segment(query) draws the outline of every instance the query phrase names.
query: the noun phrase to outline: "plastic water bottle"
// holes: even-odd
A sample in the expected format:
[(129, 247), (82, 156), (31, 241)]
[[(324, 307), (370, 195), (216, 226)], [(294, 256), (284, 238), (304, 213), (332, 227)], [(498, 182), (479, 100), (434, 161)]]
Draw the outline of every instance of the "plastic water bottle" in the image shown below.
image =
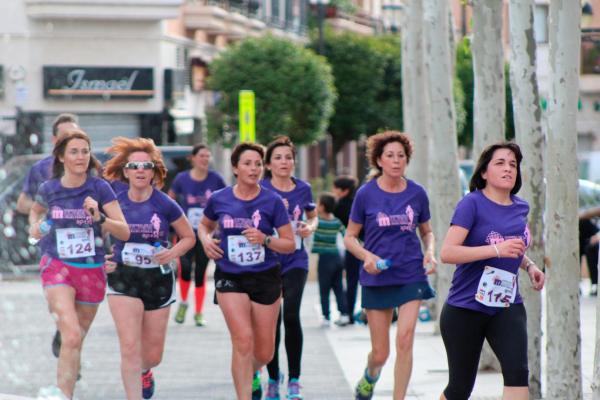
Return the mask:
[[(160, 269), (163, 274), (167, 274), (174, 270), (177, 266), (176, 262), (175, 260), (171, 260), (168, 264), (164, 265), (163, 264), (159, 265)], [(168, 250), (163, 246), (162, 246), (160, 242), (156, 242), (152, 245), (155, 247), (155, 253), (157, 253), (164, 250)]]
[[(40, 223), (39, 228), (39, 230), (42, 236), (44, 236), (49, 233), (51, 229), (53, 224), (53, 220), (44, 220)], [(30, 236), (28, 240), (31, 245), (36, 245), (39, 241), (40, 240), (35, 238), (31, 237)]]
[(380, 270), (384, 270), (388, 269), (391, 265), (391, 261), (388, 259), (378, 259), (376, 263), (376, 268)]
[(431, 317), (429, 309), (426, 305), (421, 305), (419, 311), (418, 317), (421, 322), (426, 322), (431, 320)]

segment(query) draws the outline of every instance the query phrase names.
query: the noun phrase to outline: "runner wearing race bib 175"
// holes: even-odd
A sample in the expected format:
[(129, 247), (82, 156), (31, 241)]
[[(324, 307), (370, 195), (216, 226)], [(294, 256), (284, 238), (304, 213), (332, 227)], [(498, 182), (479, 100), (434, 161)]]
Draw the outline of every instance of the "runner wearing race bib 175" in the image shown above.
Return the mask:
[[(215, 192), (225, 187), (225, 183), (219, 174), (209, 169), (211, 153), (207, 146), (203, 144), (198, 144), (193, 147), (190, 158), (192, 169), (177, 174), (168, 193), (171, 198), (175, 199), (182, 208), (194, 230), (197, 231), (198, 226), (209, 198)], [(206, 270), (209, 260), (204, 251), (199, 240), (194, 247), (180, 258), (181, 267), (178, 281), (180, 290), (181, 301), (175, 316), (175, 322), (180, 323), (184, 322), (188, 305), (187, 301), (193, 269), (195, 286), (195, 308), (194, 321), (197, 326), (204, 326), (206, 322), (202, 313), (205, 294), (205, 282)]]
[[(274, 351), (275, 329), (280, 304), (282, 285), (280, 266), (278, 254), (291, 254), (296, 248), (292, 227), (282, 199), (275, 193), (258, 185), (264, 169), (264, 150), (259, 144), (241, 143), (232, 150), (231, 162), (237, 183), (214, 194), (210, 197), (198, 230), (198, 236), (207, 255), (216, 262), (215, 280), (216, 298), (225, 318), (232, 340), (232, 373), (238, 399), (248, 399), (253, 391), (253, 374), (272, 359)], [(218, 226), (219, 233), (216, 240), (211, 236)]]
[(442, 261), (456, 266), (449, 294), (440, 316), (440, 328), (447, 354), (449, 370), (449, 381), (440, 399), (445, 400), (465, 400), (469, 398), (475, 382), (482, 345), (486, 338), (500, 362), (504, 381), (503, 400), (528, 400), (528, 374), (526, 313), (518, 288), (518, 269), (525, 269), (535, 290), (542, 290), (544, 283), (544, 273), (524, 254), (530, 243), (530, 235), (527, 223), (529, 205), (516, 195), (521, 186), (521, 173), (520, 166), (522, 155), (519, 146), (513, 143), (499, 143), (487, 147), (479, 158), (470, 183), (470, 192), (457, 205), (441, 250)]
[(89, 171), (98, 170), (101, 164), (91, 155), (89, 138), (82, 130), (73, 130), (59, 137), (54, 148), (53, 178), (40, 186), (29, 215), (30, 235), (38, 241), (42, 251), (41, 274), (44, 291), (52, 313), (57, 316), (57, 324), (62, 340), (58, 361), (57, 375), (58, 387), (67, 398), (72, 398), (75, 384), (79, 372), (82, 344), (85, 336), (105, 295), (106, 281), (104, 254), (103, 230), (124, 241), (129, 237), (129, 230), (114, 192), (106, 181), (91, 175)]

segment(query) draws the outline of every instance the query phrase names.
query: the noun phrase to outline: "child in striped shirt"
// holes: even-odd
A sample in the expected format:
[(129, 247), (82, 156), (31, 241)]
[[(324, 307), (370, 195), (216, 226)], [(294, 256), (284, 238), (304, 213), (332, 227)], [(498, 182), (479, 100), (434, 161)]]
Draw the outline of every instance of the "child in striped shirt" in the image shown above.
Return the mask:
[(318, 226), (315, 232), (312, 251), (314, 253), (319, 254), (318, 269), (318, 279), (323, 319), (323, 327), (330, 327), (330, 316), (329, 295), (332, 288), (335, 296), (340, 317), (334, 323), (339, 326), (346, 326), (349, 322), (349, 318), (347, 310), (346, 301), (342, 280), (344, 265), (337, 246), (337, 238), (338, 234), (344, 234), (345, 230), (344, 226), (340, 220), (333, 215), (333, 213), (336, 203), (335, 197), (329, 193), (323, 193), (319, 198), (317, 209), (318, 211)]

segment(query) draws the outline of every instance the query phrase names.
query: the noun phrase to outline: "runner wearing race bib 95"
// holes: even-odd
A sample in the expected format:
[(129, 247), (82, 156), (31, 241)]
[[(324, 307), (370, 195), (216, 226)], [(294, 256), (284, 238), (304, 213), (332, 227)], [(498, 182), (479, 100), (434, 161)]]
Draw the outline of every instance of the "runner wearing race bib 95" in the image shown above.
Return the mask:
[[(83, 340), (104, 297), (106, 285), (105, 261), (102, 234), (103, 230), (122, 240), (129, 238), (129, 231), (115, 195), (109, 184), (100, 178), (91, 175), (90, 171), (100, 169), (100, 164), (90, 153), (90, 139), (82, 130), (74, 129), (58, 137), (54, 149), (53, 178), (40, 186), (29, 215), (30, 235), (38, 241), (42, 251), (41, 268), (41, 278), (47, 300), (52, 313), (57, 316), (57, 324), (62, 340), (58, 361), (57, 375), (58, 387), (67, 398), (72, 398), (80, 366), (80, 358)], [(48, 233), (39, 228), (51, 226)]]
[[(274, 353), (275, 327), (279, 311), (282, 283), (278, 254), (289, 254), (295, 251), (296, 247), (288, 214), (281, 197), (258, 184), (264, 169), (264, 151), (261, 145), (250, 143), (239, 143), (232, 152), (231, 162), (237, 183), (214, 194), (210, 197), (198, 230), (198, 236), (207, 255), (216, 261), (215, 281), (216, 299), (224, 315), (232, 341), (232, 373), (238, 399), (247, 399), (252, 391), (253, 374), (272, 359)], [(213, 239), (212, 235), (218, 225), (218, 240)]]
[[(182, 208), (194, 230), (197, 231), (198, 226), (209, 198), (215, 192), (225, 187), (225, 183), (219, 174), (209, 169), (211, 153), (207, 146), (203, 144), (195, 144), (189, 157), (192, 165), (192, 169), (177, 174), (168, 193), (170, 197), (177, 201)], [(195, 310), (194, 319), (196, 326), (204, 326), (206, 322), (202, 313), (205, 294), (205, 278), (207, 265), (209, 260), (204, 251), (199, 240), (194, 247), (180, 258), (181, 269), (178, 278), (181, 300), (175, 316), (175, 322), (180, 323), (184, 322), (188, 305), (187, 301), (192, 275), (192, 267), (194, 271), (195, 293)]]
[[(175, 300), (175, 281), (174, 272), (168, 265), (195, 245), (195, 236), (190, 224), (177, 203), (161, 191), (167, 172), (160, 152), (151, 139), (141, 138), (132, 139), (120, 137), (114, 139), (108, 153), (114, 156), (105, 164), (104, 177), (112, 181), (120, 180), (129, 183), (129, 190), (118, 193), (118, 199), (131, 233), (127, 241), (117, 239), (114, 243), (113, 270), (108, 277), (108, 300), (112, 316), (116, 326), (121, 349), (121, 373), (128, 400), (139, 399), (141, 391), (144, 400), (153, 397), (155, 383), (151, 369), (160, 363), (163, 353), (170, 306)], [(176, 245), (168, 249), (169, 227), (173, 227), (179, 239)]]
[(527, 223), (529, 205), (516, 195), (522, 185), (520, 165), (522, 156), (519, 146), (513, 143), (499, 143), (487, 147), (480, 156), (470, 183), (470, 192), (457, 205), (441, 250), (441, 258), (444, 263), (457, 264), (447, 300), (440, 315), (440, 328), (447, 354), (449, 369), (449, 382), (441, 396), (442, 400), (465, 400), (469, 398), (475, 382), (479, 360), (483, 343), (486, 338), (500, 362), (504, 381), (503, 400), (528, 400), (528, 374), (526, 313), (518, 288), (518, 268), (525, 269), (535, 290), (542, 290), (544, 283), (544, 273), (524, 254), (530, 243), (530, 235)]

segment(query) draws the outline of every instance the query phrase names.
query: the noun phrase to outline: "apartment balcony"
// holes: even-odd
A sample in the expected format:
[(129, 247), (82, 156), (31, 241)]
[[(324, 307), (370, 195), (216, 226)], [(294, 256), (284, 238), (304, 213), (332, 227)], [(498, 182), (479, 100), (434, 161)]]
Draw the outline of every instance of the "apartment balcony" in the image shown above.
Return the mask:
[(232, 39), (237, 39), (249, 36), (254, 36), (254, 32), (259, 32), (264, 29), (264, 23), (256, 19), (256, 15), (258, 8), (257, 3), (249, 2), (204, 0), (202, 1), (188, 1), (183, 8), (183, 18), (186, 29), (191, 30), (199, 30), (209, 34), (222, 35)]
[(25, 0), (27, 15), (31, 18), (42, 20), (64, 20), (69, 19), (111, 21), (159, 21), (165, 19), (177, 18), (179, 14), (179, 8), (184, 0), (59, 0)]
[(366, 15), (345, 13), (335, 9), (327, 9), (327, 23), (334, 31), (343, 32), (352, 32), (366, 36), (375, 34), (380, 28), (381, 22), (378, 20)]

